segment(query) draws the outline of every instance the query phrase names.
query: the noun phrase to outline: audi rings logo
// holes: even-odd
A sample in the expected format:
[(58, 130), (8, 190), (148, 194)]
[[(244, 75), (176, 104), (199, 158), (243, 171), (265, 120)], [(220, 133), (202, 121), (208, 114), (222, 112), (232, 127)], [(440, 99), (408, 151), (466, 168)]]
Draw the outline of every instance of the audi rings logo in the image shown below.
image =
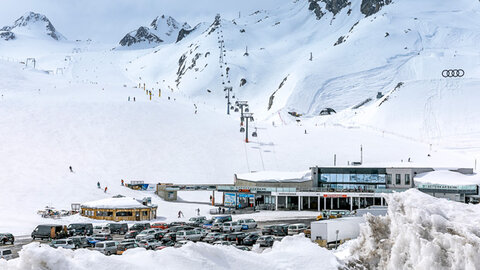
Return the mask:
[(449, 69), (447, 70), (443, 70), (442, 72), (442, 76), (446, 78), (449, 77), (463, 77), (465, 73), (463, 69)]

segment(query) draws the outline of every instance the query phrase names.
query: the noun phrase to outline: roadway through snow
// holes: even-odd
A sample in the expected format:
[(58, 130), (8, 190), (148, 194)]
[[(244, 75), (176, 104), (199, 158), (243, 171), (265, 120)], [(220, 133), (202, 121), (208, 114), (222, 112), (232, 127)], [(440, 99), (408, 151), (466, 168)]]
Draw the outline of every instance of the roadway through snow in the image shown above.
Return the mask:
[[(10, 244), (5, 246), (0, 244), (0, 249), (12, 249), (13, 257), (18, 259), (19, 253), (24, 245), (31, 244), (29, 243), (49, 244), (49, 241), (45, 240), (34, 240), (28, 235), (24, 235), (22, 236), (15, 236), (15, 241), (13, 245)], [(280, 220), (260, 221), (257, 222), (258, 226), (257, 229), (245, 231), (248, 232), (262, 232), (258, 229), (260, 229), (267, 225), (282, 224), (288, 224), (303, 223), (309, 226), (312, 221), (315, 221), (315, 219), (309, 218), (299, 218), (295, 219)], [(120, 242), (124, 239), (123, 235), (112, 234), (113, 240)], [(95, 248), (87, 248), (92, 250)]]

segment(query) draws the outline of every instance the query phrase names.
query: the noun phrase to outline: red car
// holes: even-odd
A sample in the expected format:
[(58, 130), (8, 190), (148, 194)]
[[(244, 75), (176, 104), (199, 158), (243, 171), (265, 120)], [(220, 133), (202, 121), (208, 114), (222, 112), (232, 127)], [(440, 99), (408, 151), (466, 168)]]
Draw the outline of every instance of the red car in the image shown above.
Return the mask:
[(151, 225), (151, 228), (154, 228), (165, 229), (169, 228), (168, 224), (163, 222), (158, 222), (160, 223), (155, 223)]

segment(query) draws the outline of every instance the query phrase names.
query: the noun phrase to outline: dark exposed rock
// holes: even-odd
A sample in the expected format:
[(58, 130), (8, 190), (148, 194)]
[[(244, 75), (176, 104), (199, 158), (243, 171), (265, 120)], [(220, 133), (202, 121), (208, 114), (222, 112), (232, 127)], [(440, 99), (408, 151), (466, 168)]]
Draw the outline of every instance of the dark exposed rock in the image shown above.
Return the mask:
[(119, 43), (122, 46), (130, 46), (134, 44), (143, 42), (154, 43), (161, 43), (164, 41), (150, 31), (147, 27), (142, 26), (135, 31), (133, 31), (127, 34)]
[(361, 12), (367, 17), (372, 15), (378, 12), (382, 7), (391, 3), (392, 3), (392, 0), (362, 0), (361, 7)]
[(199, 28), (200, 24), (197, 24), (194, 28), (190, 29), (184, 28), (182, 28), (179, 32), (176, 42), (177, 43), (193, 32)]
[(278, 90), (275, 90), (269, 98), (269, 102), (267, 110), (270, 110), (273, 104), (273, 102), (275, 95), (278, 91), (279, 90), (282, 88), (287, 79), (289, 75), (287, 75), (282, 81), (277, 89)]
[(326, 9), (331, 12), (335, 15), (339, 12), (344, 8), (352, 4), (347, 0), (320, 0), (326, 4)]
[(339, 45), (345, 41), (345, 37), (344, 36), (340, 36), (336, 42), (335, 42), (334, 46), (335, 46)]
[(220, 20), (221, 20), (220, 14), (217, 14), (214, 20), (214, 21), (207, 31), (207, 35), (209, 35), (217, 29), (220, 24)]
[(248, 81), (244, 78), (243, 77), (240, 81), (240, 86), (239, 84), (240, 87), (244, 86), (247, 82)]
[(325, 14), (322, 10), (318, 3), (316, 2), (319, 0), (309, 0), (309, 10), (313, 11), (316, 16), (317, 20), (320, 20)]
[(6, 32), (0, 32), (0, 39), (4, 39), (6, 41), (10, 40), (14, 40), (16, 38), (14, 33), (13, 33), (9, 31), (4, 31)]
[(385, 34), (385, 37), (388, 37), (390, 35), (387, 31)]

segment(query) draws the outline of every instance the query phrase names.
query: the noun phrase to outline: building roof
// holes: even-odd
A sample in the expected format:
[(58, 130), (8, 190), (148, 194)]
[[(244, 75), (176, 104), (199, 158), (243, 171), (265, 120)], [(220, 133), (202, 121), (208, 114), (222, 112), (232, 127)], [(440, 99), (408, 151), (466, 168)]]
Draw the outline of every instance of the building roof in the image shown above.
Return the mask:
[(435, 171), (417, 174), (414, 179), (415, 183), (429, 184), (450, 185), (454, 186), (457, 185), (480, 185), (480, 176), (476, 174), (466, 175), (461, 173), (448, 170), (437, 170)]
[(81, 204), (81, 207), (88, 208), (95, 208), (100, 209), (104, 208), (111, 209), (130, 209), (134, 208), (136, 209), (141, 208), (145, 208), (146, 209), (151, 207), (146, 206), (139, 202), (135, 199), (130, 197), (122, 197), (120, 198), (108, 198), (95, 201), (86, 202)]
[(236, 177), (239, 180), (243, 180), (255, 182), (302, 182), (311, 181), (311, 171), (292, 172), (270, 171), (261, 171), (257, 172), (240, 174), (237, 174)]

